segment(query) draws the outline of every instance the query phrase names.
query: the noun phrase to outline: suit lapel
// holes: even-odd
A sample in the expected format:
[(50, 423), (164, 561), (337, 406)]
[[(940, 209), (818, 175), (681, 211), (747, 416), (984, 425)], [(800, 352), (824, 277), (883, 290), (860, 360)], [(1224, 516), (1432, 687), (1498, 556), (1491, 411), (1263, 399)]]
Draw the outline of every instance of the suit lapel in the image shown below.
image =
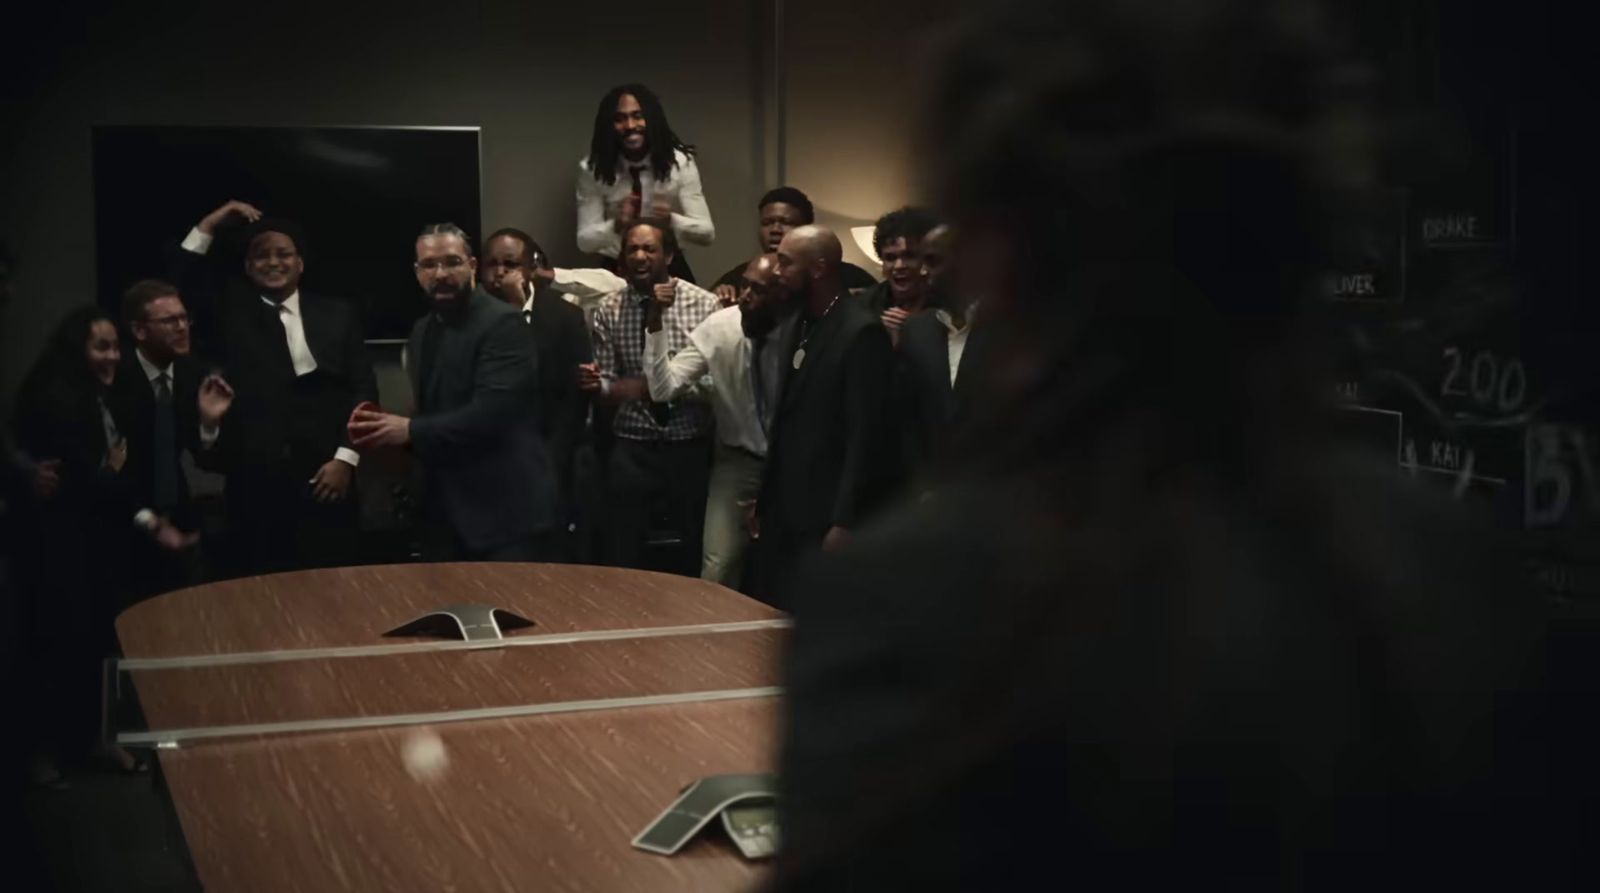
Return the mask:
[[(784, 384), (781, 405), (786, 409), (799, 397), (819, 366), (828, 361), (836, 348), (837, 334), (847, 310), (836, 305), (832, 311), (813, 324), (809, 339), (805, 339), (805, 355), (799, 369), (794, 369), (792, 361), (794, 349), (785, 354), (791, 360), (786, 366), (790, 371)], [(794, 348), (799, 348), (801, 327), (797, 325), (794, 337)], [(852, 299), (841, 296), (840, 303)]]

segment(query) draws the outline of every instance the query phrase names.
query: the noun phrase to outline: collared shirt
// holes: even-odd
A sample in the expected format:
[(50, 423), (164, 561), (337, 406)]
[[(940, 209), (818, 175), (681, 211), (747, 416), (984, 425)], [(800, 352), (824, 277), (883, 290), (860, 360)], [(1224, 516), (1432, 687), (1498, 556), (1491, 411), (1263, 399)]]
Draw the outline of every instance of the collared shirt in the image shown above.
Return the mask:
[[(175, 378), (173, 372), (173, 364), (169, 363), (166, 367), (158, 367), (146, 357), (141, 349), (135, 348), (135, 355), (150, 385), (154, 395), (159, 396), (158, 381), (164, 374), (166, 378), (169, 394), (175, 394)], [(203, 448), (210, 448), (220, 435), (220, 428), (207, 427), (203, 422), (200, 426), (201, 443)]]
[(724, 444), (764, 457), (767, 451), (767, 435), (758, 413), (753, 368), (754, 346), (742, 329), (742, 313), (739, 307), (726, 307), (713, 313), (692, 330), (688, 345), (669, 355), (667, 329), (645, 335), (644, 367), (652, 398), (658, 402), (666, 402), (677, 398), (709, 377), (718, 438)]
[[(296, 375), (303, 375), (318, 368), (305, 337), (303, 317), (300, 312), (298, 289), (280, 305), (263, 296), (261, 300), (269, 306), (278, 307), (280, 319), (284, 325), (286, 341)], [(207, 254), (215, 237), (193, 228), (182, 242), (181, 249), (197, 254)], [(338, 447), (333, 458), (345, 462), (353, 467), (359, 466), (360, 454), (347, 447)]]
[[(645, 310), (653, 299), (652, 294), (638, 292), (630, 284), (625, 290), (607, 297), (596, 308), (593, 324), (595, 360), (605, 389), (609, 391), (609, 383), (625, 377), (644, 375)], [(664, 424), (658, 423), (646, 401), (631, 401), (619, 407), (613, 427), (618, 436), (636, 440), (685, 440), (709, 434), (712, 421), (711, 409), (702, 402), (683, 400), (671, 404), (667, 409)], [(675, 300), (662, 314), (662, 332), (668, 353), (679, 352), (692, 345), (692, 330), (719, 308), (714, 294), (674, 278)]]
[(947, 345), (950, 381), (952, 388), (955, 385), (962, 356), (970, 333), (972, 308), (968, 311), (966, 324), (958, 328), (949, 312), (941, 308), (934, 311), (935, 317), (947, 328)]
[[(714, 225), (704, 196), (699, 173), (694, 158), (679, 150), (675, 152), (675, 164), (666, 179), (657, 182), (646, 158), (639, 172), (642, 192), (641, 215), (648, 215), (657, 195), (666, 200), (672, 208), (671, 225), (679, 240), (700, 245), (711, 245), (715, 236)], [(588, 168), (585, 158), (580, 160), (577, 184), (577, 243), (580, 250), (616, 258), (621, 252), (621, 238), (614, 226), (618, 209), (634, 190), (630, 168), (641, 165), (620, 158), (615, 181), (609, 185), (597, 178)]]

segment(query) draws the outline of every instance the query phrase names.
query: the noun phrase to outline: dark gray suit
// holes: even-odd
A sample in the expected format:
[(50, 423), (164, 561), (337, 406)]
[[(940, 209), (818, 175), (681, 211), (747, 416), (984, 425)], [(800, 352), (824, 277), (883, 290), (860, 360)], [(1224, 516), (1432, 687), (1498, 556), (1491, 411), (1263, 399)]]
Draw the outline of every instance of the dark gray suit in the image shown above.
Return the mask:
[(909, 318), (901, 327), (895, 399), (901, 420), (902, 445), (907, 465), (915, 476), (921, 476), (943, 453), (956, 429), (967, 421), (973, 408), (982, 338), (977, 330), (969, 332), (954, 386), (950, 381), (949, 331), (932, 309)]
[[(426, 506), (431, 521), (448, 527), (465, 552), (487, 556), (510, 544), (530, 542), (551, 529), (555, 521), (556, 490), (539, 427), (537, 406), (538, 366), (535, 343), (518, 310), (475, 290), (461, 319), (447, 321), (432, 313), (416, 322), (407, 345), (408, 368), (417, 406), (411, 425), (412, 447), (423, 469), (427, 489)], [(425, 343), (432, 327), (439, 327), (433, 356), (425, 355)]]

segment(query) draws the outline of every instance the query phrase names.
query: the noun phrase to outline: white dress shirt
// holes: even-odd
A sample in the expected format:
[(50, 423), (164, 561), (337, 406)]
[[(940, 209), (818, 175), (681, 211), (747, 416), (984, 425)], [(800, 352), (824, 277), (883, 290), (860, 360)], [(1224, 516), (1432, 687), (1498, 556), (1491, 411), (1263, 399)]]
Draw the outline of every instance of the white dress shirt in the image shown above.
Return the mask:
[[(269, 306), (276, 306), (284, 326), (287, 345), (296, 376), (305, 375), (317, 368), (316, 361), (306, 340), (303, 320), (299, 306), (299, 293), (297, 289), (279, 305), (263, 296), (261, 300)], [(207, 254), (213, 242), (213, 236), (192, 228), (181, 245), (182, 249), (198, 254)], [(359, 465), (360, 454), (349, 448), (339, 446), (333, 458), (342, 461), (354, 467)]]
[(644, 369), (652, 399), (660, 403), (673, 400), (709, 376), (717, 435), (724, 444), (764, 457), (767, 451), (767, 438), (757, 414), (752, 369), (754, 354), (752, 342), (742, 331), (740, 307), (719, 308), (690, 332), (689, 345), (668, 357), (668, 331), (646, 332), (644, 350)]
[[(715, 236), (714, 225), (705, 199), (697, 166), (693, 158), (680, 150), (675, 152), (675, 165), (666, 179), (657, 182), (647, 160), (640, 174), (642, 199), (640, 214), (647, 216), (658, 195), (671, 206), (671, 225), (679, 241), (702, 245), (711, 245)], [(632, 178), (627, 169), (634, 164), (620, 158), (616, 180), (608, 186), (591, 173), (585, 158), (580, 160), (577, 184), (577, 244), (581, 251), (617, 258), (621, 250), (621, 238), (614, 225), (618, 209), (632, 192)]]
[(956, 382), (960, 363), (968, 338), (972, 313), (970, 309), (967, 315), (968, 323), (958, 329), (951, 315), (943, 308), (934, 310), (936, 318), (947, 328), (947, 345), (950, 381), (952, 389)]

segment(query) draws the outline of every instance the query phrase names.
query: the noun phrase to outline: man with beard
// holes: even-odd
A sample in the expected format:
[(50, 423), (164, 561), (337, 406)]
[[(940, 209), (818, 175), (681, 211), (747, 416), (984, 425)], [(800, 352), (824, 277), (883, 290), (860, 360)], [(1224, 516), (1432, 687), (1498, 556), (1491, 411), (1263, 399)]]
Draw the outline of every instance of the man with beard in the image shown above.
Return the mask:
[[(114, 381), (128, 414), (124, 435), (129, 451), (124, 473), (133, 486), (132, 499), (142, 508), (135, 522), (149, 530), (167, 522), (192, 535), (200, 524), (192, 507), (181, 458), (186, 449), (198, 464), (209, 465), (209, 450), (219, 437), (219, 426), (232, 404), (232, 389), (216, 374), (202, 378), (199, 364), (191, 357), (190, 318), (175, 285), (151, 278), (133, 284), (123, 297), (124, 319), (136, 348), (123, 354), (122, 367)], [(199, 580), (192, 552), (173, 552), (141, 537), (132, 556), (130, 589), (137, 598), (191, 585)]]
[[(204, 354), (220, 362), (236, 396), (215, 448), (215, 466), (225, 473), (230, 570), (238, 575), (345, 564), (358, 559), (359, 514), (353, 483), (360, 457), (348, 440), (345, 424), (357, 403), (378, 399), (376, 380), (366, 352), (359, 313), (350, 303), (302, 289), (305, 235), (293, 221), (264, 218), (258, 208), (232, 200), (206, 216), (191, 231), (174, 256), (175, 282), (200, 321), (195, 329), (208, 338)], [(250, 222), (245, 238), (244, 283), (230, 275), (222, 280), (202, 262), (219, 230), (240, 221)]]
[(623, 267), (628, 288), (603, 300), (594, 313), (595, 363), (579, 367), (581, 389), (618, 408), (613, 423), (615, 441), (609, 454), (605, 559), (612, 566), (641, 567), (645, 562), (653, 518), (659, 507), (673, 533), (682, 538), (682, 550), (670, 563), (671, 570), (688, 575), (699, 574), (709, 468), (711, 410), (702, 400), (653, 401), (644, 373), (644, 349), (647, 329), (661, 330), (667, 351), (683, 351), (692, 344), (691, 331), (718, 308), (713, 294), (668, 274), (678, 244), (667, 221), (650, 220), (635, 223), (624, 231)]
[(890, 401), (893, 353), (883, 326), (865, 303), (846, 294), (839, 278), (840, 242), (830, 230), (815, 225), (799, 227), (784, 237), (777, 254), (776, 274), (800, 305), (800, 319), (781, 351), (787, 373), (775, 415), (764, 479), (756, 509), (761, 544), (755, 593), (769, 601), (779, 597), (785, 577), (796, 561), (822, 549), (840, 548), (849, 540), (851, 531), (877, 508), (897, 483)]
[[(749, 537), (745, 516), (759, 491), (769, 429), (782, 380), (782, 346), (798, 321), (791, 297), (776, 276), (777, 255), (767, 253), (750, 262), (744, 271), (739, 303), (711, 314), (690, 333), (690, 344), (669, 358), (659, 312), (651, 313), (645, 339), (645, 373), (652, 399), (662, 403), (677, 398), (709, 375), (718, 436), (707, 495), (703, 533), (701, 578), (732, 587), (739, 586)], [(664, 292), (655, 301), (664, 309), (672, 305), (676, 295)]]
[(361, 406), (350, 416), (350, 434), (360, 449), (409, 447), (418, 459), (425, 477), (425, 548), (429, 560), (549, 561), (554, 547), (550, 533), (556, 517), (556, 491), (540, 432), (538, 412), (528, 409), (539, 393), (536, 345), (516, 309), (472, 287), (476, 264), (467, 235), (450, 222), (426, 226), (417, 239), (415, 269), (419, 284), (432, 302), (432, 311), (416, 323), (407, 344), (407, 366), (415, 398), (415, 414), (410, 417)]
[[(815, 223), (814, 207), (808, 196), (799, 189), (788, 186), (780, 186), (769, 191), (758, 201), (758, 242), (763, 253), (774, 254), (785, 235), (796, 227)], [(732, 305), (742, 292), (744, 276), (749, 262), (742, 262), (729, 270), (716, 281), (713, 291), (724, 306)], [(877, 281), (863, 269), (850, 263), (840, 263), (841, 284), (852, 292), (877, 287)]]

